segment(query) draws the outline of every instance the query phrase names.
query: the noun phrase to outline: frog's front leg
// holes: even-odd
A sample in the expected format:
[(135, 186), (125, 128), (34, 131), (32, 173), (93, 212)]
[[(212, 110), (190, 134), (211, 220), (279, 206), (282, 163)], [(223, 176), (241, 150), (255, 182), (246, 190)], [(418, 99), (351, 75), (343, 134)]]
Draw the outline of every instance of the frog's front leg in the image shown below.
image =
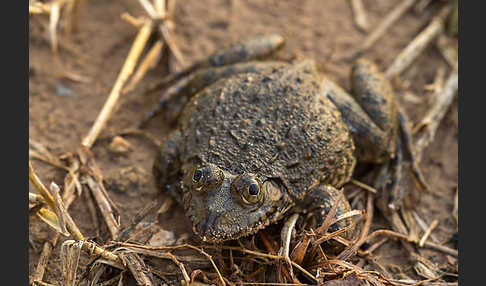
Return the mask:
[[(336, 204), (338, 204), (334, 219), (352, 210), (348, 201), (344, 196), (338, 201), (340, 191), (330, 185), (320, 185), (315, 187), (307, 193), (303, 200), (296, 207), (297, 211), (307, 211), (314, 215), (316, 219), (316, 227), (321, 226), (331, 209)], [(353, 223), (351, 218), (347, 218), (338, 221), (330, 226), (329, 232), (334, 232), (349, 226)], [(350, 239), (354, 233), (352, 228), (342, 235), (345, 238)]]
[(162, 144), (153, 166), (153, 171), (156, 181), (156, 185), (159, 189), (167, 191), (175, 198), (177, 202), (182, 203), (182, 198), (180, 193), (181, 189), (180, 182), (182, 177), (180, 157), (181, 135), (180, 131), (176, 130), (171, 133)]

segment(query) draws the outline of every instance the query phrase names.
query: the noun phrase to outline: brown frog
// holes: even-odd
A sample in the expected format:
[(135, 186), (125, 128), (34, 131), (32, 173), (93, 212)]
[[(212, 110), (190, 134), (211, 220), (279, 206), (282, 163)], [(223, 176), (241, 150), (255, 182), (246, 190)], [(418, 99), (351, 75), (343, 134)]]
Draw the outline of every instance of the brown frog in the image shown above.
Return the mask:
[[(277, 35), (256, 38), (247, 42), (230, 46), (227, 50), (215, 54), (167, 80), (166, 84), (189, 74), (188, 78), (172, 90), (176, 99), (185, 103), (178, 118), (178, 126), (163, 143), (154, 165), (154, 172), (158, 186), (169, 192), (184, 206), (185, 212), (192, 222), (194, 231), (205, 241), (216, 242), (233, 239), (252, 234), (268, 225), (285, 217), (289, 214), (319, 206), (318, 216), (321, 222), (332, 206), (336, 203), (340, 188), (350, 180), (357, 161), (377, 163), (385, 162), (394, 156), (397, 144), (398, 113), (396, 100), (390, 84), (373, 63), (363, 59), (357, 61), (352, 69), (352, 93), (350, 94), (320, 73), (311, 59), (294, 63), (254, 61), (268, 55), (282, 46), (283, 38)], [(347, 199), (338, 200), (337, 216), (350, 210)], [(350, 223), (349, 219), (335, 224), (339, 228)]]

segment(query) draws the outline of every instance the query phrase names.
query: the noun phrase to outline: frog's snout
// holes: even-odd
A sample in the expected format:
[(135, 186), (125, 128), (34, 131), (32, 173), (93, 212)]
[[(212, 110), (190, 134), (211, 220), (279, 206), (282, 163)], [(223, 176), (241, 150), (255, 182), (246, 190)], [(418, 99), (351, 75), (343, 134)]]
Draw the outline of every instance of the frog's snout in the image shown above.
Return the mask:
[(211, 211), (206, 211), (206, 216), (202, 223), (196, 226), (197, 230), (196, 230), (200, 235), (204, 241), (211, 241), (217, 238), (217, 234), (216, 225), (217, 225), (221, 215), (217, 212)]

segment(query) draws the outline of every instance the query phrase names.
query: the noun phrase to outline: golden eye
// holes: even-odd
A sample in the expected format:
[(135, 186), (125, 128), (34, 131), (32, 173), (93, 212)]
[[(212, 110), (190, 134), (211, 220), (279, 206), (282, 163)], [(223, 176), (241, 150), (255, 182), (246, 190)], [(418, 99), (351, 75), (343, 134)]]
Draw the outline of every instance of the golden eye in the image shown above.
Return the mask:
[(192, 174), (192, 183), (194, 187), (194, 190), (198, 191), (202, 191), (219, 186), (222, 182), (224, 178), (223, 172), (217, 167), (212, 165), (209, 165), (204, 167), (195, 169)]
[(235, 179), (230, 187), (235, 195), (241, 199), (239, 200), (245, 204), (255, 204), (261, 201), (263, 197), (262, 185), (259, 180), (259, 179), (250, 174), (242, 174)]

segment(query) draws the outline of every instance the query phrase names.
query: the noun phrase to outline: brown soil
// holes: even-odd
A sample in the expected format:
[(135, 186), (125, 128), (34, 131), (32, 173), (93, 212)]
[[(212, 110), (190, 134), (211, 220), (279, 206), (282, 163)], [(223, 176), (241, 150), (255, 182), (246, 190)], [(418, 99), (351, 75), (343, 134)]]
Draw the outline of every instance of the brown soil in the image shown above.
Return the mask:
[[(89, 84), (57, 79), (53, 55), (41, 24), (47, 22), (47, 17), (40, 15), (31, 16), (30, 26), (29, 71), (29, 138), (43, 144), (54, 154), (58, 155), (75, 150), (89, 130), (102, 107), (122, 65), (137, 31), (119, 17), (124, 11), (136, 16), (144, 14), (137, 1), (122, 0), (118, 1), (86, 1), (81, 10), (79, 30), (66, 37), (61, 36), (61, 41), (68, 41), (82, 54), (78, 57), (61, 49), (61, 62), (75, 73), (90, 78)], [(234, 41), (270, 32), (282, 34), (286, 40), (286, 47), (277, 56), (285, 61), (303, 57), (316, 59), (321, 69), (345, 87), (349, 87), (348, 78), (353, 53), (362, 43), (366, 35), (356, 28), (348, 1), (273, 1), (185, 0), (176, 3), (174, 39), (183, 55), (187, 65)], [(121, 211), (121, 225), (126, 226), (134, 215), (151, 201), (163, 201), (167, 195), (158, 192), (153, 181), (151, 170), (156, 149), (148, 140), (135, 136), (124, 136), (133, 149), (121, 155), (110, 149), (111, 138), (128, 128), (135, 128), (157, 100), (157, 95), (142, 97), (138, 91), (122, 96), (120, 104), (92, 150), (107, 181), (108, 192)], [(420, 165), (431, 190), (422, 194), (416, 205), (418, 214), (429, 224), (436, 218), (440, 222), (432, 234), (440, 242), (447, 242), (458, 229), (452, 214), (454, 197), (458, 181), (458, 127), (457, 102), (454, 102), (441, 123), (435, 139), (426, 149)], [(364, 55), (377, 62), (382, 69), (389, 66), (397, 55), (423, 28), (437, 11), (439, 0), (422, 12), (409, 11)], [(446, 64), (435, 47), (431, 46), (402, 76), (403, 81), (418, 100), (413, 101), (399, 93), (412, 122), (418, 122), (429, 107), (424, 86), (433, 82), (438, 67)], [(75, 200), (69, 211), (81, 230), (87, 236), (103, 242), (110, 237), (100, 216), (98, 226), (92, 221), (84, 196)], [(408, 255), (399, 242), (389, 242), (376, 251), (377, 258), (391, 274), (395, 272), (391, 265), (397, 265), (412, 278), (418, 279)], [(35, 217), (30, 219), (29, 229), (30, 233), (29, 260), (30, 274), (34, 272), (44, 242), (55, 233)], [(175, 232), (176, 238), (185, 233), (192, 235), (190, 224), (176, 205), (158, 219), (162, 228)], [(381, 0), (364, 2), (372, 28), (401, 0)], [(44, 184), (54, 181), (61, 185), (65, 173), (59, 169), (33, 159), (33, 165)], [(44, 281), (61, 285), (59, 242), (49, 263)], [(160, 140), (167, 134), (171, 127), (158, 116), (145, 130)], [(421, 250), (421, 254), (441, 266), (448, 264), (443, 253)], [(143, 86), (155, 81), (169, 71), (157, 66), (142, 82)], [(387, 225), (376, 212), (377, 224), (374, 228)], [(31, 185), (29, 191), (36, 192)]]

